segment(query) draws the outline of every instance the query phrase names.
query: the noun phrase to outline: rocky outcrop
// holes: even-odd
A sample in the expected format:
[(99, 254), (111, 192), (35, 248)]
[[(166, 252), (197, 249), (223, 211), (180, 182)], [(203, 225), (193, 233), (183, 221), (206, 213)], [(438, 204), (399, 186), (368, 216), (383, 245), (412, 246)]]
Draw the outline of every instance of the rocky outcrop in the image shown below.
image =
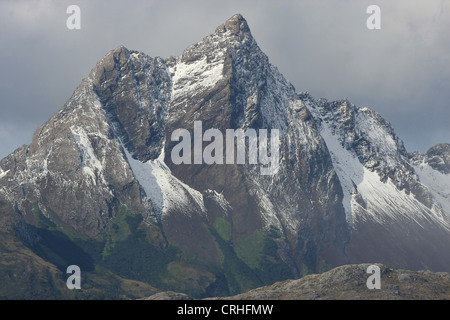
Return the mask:
[(426, 160), (432, 168), (444, 174), (450, 174), (450, 144), (446, 143), (447, 144), (439, 144), (429, 149), (426, 154)]
[(169, 291), (164, 291), (166, 292), (160, 292), (153, 295), (145, 298), (141, 300), (192, 300), (192, 298), (186, 294)]
[[(375, 264), (380, 270), (380, 288), (368, 287), (367, 283), (372, 284), (376, 281), (371, 278), (373, 271), (368, 269), (372, 264), (367, 263), (341, 266), (321, 274), (311, 274), (299, 279), (277, 282), (272, 285), (258, 288), (234, 296), (224, 297), (211, 297), (204, 300), (336, 300), (450, 300), (450, 274), (443, 272), (436, 273), (428, 271), (415, 271), (400, 269), (394, 269), (382, 264)], [(160, 292), (144, 299), (149, 300), (191, 300), (192, 298), (183, 294), (171, 292)]]
[(428, 271), (414, 271), (399, 269), (393, 269), (381, 264), (376, 264), (380, 269), (380, 289), (368, 289), (367, 280), (372, 274), (366, 272), (370, 264), (358, 264), (341, 266), (322, 274), (309, 275), (297, 280), (289, 280), (282, 282), (278, 282), (270, 286), (255, 289), (248, 292), (221, 299), (244, 300), (437, 300), (450, 299), (450, 273), (435, 273)]

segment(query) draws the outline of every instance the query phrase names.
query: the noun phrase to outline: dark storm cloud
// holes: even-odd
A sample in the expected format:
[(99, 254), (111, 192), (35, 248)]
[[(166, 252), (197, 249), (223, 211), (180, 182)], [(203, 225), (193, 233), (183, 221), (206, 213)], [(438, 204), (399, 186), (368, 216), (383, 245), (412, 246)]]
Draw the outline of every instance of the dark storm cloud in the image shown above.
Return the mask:
[[(316, 98), (340, 99), (345, 97), (357, 105), (372, 107), (392, 123), (398, 135), (404, 140), (408, 150), (424, 150), (439, 142), (450, 142), (449, 109), (450, 93), (450, 5), (447, 1), (408, 0), (394, 1), (381, 0), (376, 2), (381, 8), (382, 30), (370, 30), (366, 28), (367, 8), (372, 2), (362, 0), (288, 1), (262, 1), (258, 0), (230, 1), (163, 1), (117, 0), (77, 1), (1, 0), (0, 5), (0, 145), (0, 159), (22, 144), (29, 144), (34, 130), (65, 104), (82, 79), (105, 53), (121, 44), (131, 49), (140, 50), (152, 56), (180, 55), (183, 49), (201, 39), (235, 13), (243, 14), (261, 48), (298, 91), (308, 91)], [(66, 9), (71, 3), (81, 7), (81, 30), (71, 31), (66, 28)]]

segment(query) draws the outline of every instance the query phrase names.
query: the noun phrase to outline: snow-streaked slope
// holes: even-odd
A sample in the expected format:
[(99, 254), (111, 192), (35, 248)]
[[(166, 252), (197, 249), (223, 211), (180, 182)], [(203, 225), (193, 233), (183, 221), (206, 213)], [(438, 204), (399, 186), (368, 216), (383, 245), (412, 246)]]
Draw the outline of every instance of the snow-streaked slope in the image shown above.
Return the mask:
[[(381, 224), (404, 219), (411, 219), (420, 225), (426, 220), (432, 220), (450, 230), (450, 227), (439, 211), (428, 208), (410, 192), (400, 188), (389, 178), (383, 180), (379, 173), (372, 169), (373, 163), (378, 161), (375, 156), (366, 155), (368, 161), (364, 164), (353, 149), (344, 147), (342, 136), (351, 134), (351, 132), (342, 132), (342, 128), (333, 117), (325, 118), (317, 109), (311, 108), (316, 117), (320, 117), (320, 132), (332, 157), (333, 165), (338, 176), (343, 190), (343, 205), (345, 209), (347, 222), (354, 227), (359, 220), (365, 220), (369, 215), (371, 219)], [(367, 136), (369, 141), (375, 146), (372, 152), (385, 161), (388, 167), (398, 165), (398, 153), (396, 152), (398, 145), (391, 135), (372, 118), (364, 107), (361, 112), (356, 112), (354, 128), (359, 134)], [(439, 179), (437, 184), (441, 187), (445, 187), (444, 178), (436, 175), (432, 179)], [(445, 192), (439, 196), (446, 196)], [(427, 178), (431, 179), (427, 172)]]
[[(355, 155), (352, 154), (341, 146), (336, 136), (332, 133), (330, 128), (326, 124), (322, 126), (321, 135), (325, 142), (332, 158), (334, 168), (339, 178), (343, 191), (343, 204), (346, 214), (347, 223), (351, 224), (353, 219), (352, 211), (353, 213), (352, 205), (354, 205), (353, 197), (352, 195), (356, 193), (355, 187), (356, 185), (354, 181), (362, 180), (364, 170), (362, 165), (359, 162)], [(358, 174), (356, 171), (357, 167), (359, 170)]]
[(399, 153), (399, 149), (398, 141), (396, 141), (391, 133), (386, 126), (380, 125), (380, 119), (377, 119), (378, 114), (375, 114), (374, 111), (366, 107), (362, 108), (359, 108), (355, 115), (355, 130), (366, 135), (368, 141), (370, 141), (377, 153), (382, 154), (388, 166), (396, 166), (398, 162)]
[(9, 170), (5, 171), (4, 172), (2, 168), (0, 168), (0, 179), (2, 179), (5, 175), (6, 177), (6, 173), (7, 174)]
[(422, 183), (426, 185), (431, 193), (434, 199), (439, 203), (443, 210), (445, 215), (450, 219), (450, 174), (446, 174), (442, 173), (437, 170), (433, 169), (430, 165), (423, 161), (422, 163), (415, 165), (414, 168)]
[(188, 214), (195, 212), (200, 213), (206, 212), (203, 200), (203, 195), (198, 191), (188, 186), (172, 175), (170, 170), (164, 162), (164, 150), (157, 159), (144, 162), (134, 159), (122, 143), (122, 147), (135, 177), (152, 203), (154, 211), (159, 215), (163, 215), (170, 211), (179, 211)]
[(107, 184), (104, 178), (103, 172), (104, 168), (104, 164), (99, 160), (95, 154), (93, 147), (89, 139), (87, 134), (83, 128), (79, 127), (72, 126), (70, 129), (77, 143), (78, 148), (80, 153), (81, 160), (83, 173), (91, 177), (91, 182), (95, 185), (97, 184), (97, 180), (99, 177), (104, 185)]
[(223, 52), (219, 52), (218, 59), (213, 63), (208, 63), (206, 55), (200, 60), (190, 62), (178, 61), (175, 66), (169, 69), (170, 73), (173, 74), (172, 80), (173, 84), (172, 91), (172, 99), (176, 100), (177, 99), (215, 85), (222, 77), (223, 63), (224, 61)]

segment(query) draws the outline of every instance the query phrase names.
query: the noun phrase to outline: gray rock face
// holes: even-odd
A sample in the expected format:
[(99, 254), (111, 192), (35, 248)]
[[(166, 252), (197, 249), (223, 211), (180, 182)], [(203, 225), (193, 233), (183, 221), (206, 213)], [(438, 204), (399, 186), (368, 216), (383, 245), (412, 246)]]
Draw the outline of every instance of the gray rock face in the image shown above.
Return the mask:
[(450, 174), (450, 144), (446, 143), (447, 144), (439, 144), (429, 149), (426, 154), (427, 161), (432, 168), (441, 172), (445, 174)]
[(164, 139), (164, 129), (167, 106), (170, 98), (171, 79), (167, 72), (166, 62), (160, 58), (152, 58), (142, 53), (131, 51), (121, 46), (106, 55), (91, 72), (90, 77), (94, 91), (100, 101), (110, 123), (114, 125), (115, 132), (121, 139), (127, 149), (132, 153), (133, 157), (143, 162), (154, 159), (160, 154)]
[[(180, 56), (160, 59), (121, 46), (106, 54), (81, 83), (64, 107), (35, 132), (31, 145), (21, 147), (0, 162), (0, 229), (24, 242), (38, 245), (44, 240), (42, 227), (92, 241), (99, 247), (92, 258), (122, 276), (199, 295), (236, 293), (279, 280), (300, 276), (350, 262), (373, 260), (405, 267), (446, 270), (450, 268), (450, 258), (441, 258), (439, 251), (450, 244), (450, 198), (432, 188), (426, 177), (437, 173), (444, 184), (448, 175), (448, 143), (434, 147), (425, 155), (410, 156), (389, 124), (370, 108), (358, 108), (346, 100), (332, 102), (316, 100), (306, 93), (298, 94), (259, 48), (244, 18), (236, 14), (203, 40), (186, 49)], [(225, 136), (226, 129), (280, 130), (279, 169), (275, 175), (261, 175), (261, 164), (220, 164), (174, 164), (171, 154), (178, 142), (171, 139), (174, 130), (186, 128), (193, 137), (195, 121), (202, 121), (202, 130), (217, 129)], [(430, 166), (418, 172), (418, 158), (425, 159)], [(146, 275), (151, 263), (156, 274)], [(124, 256), (133, 267), (123, 267)], [(209, 144), (205, 140), (202, 150)]]

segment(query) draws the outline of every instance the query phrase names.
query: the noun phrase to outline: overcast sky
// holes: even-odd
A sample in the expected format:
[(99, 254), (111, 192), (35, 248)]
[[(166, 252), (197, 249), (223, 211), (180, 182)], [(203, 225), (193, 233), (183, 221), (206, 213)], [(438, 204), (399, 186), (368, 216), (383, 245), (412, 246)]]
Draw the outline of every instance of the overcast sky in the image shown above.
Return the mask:
[[(134, 0), (0, 0), (0, 159), (22, 144), (30, 144), (34, 131), (64, 105), (83, 78), (87, 76), (98, 60), (110, 50), (122, 44), (131, 49), (143, 51), (152, 57), (178, 55), (189, 45), (198, 42), (235, 13), (240, 13), (245, 17), (256, 40), (271, 61), (295, 87), (297, 92), (308, 91), (316, 98), (338, 99), (347, 98), (356, 105), (372, 107), (391, 123), (409, 151), (425, 151), (436, 143), (450, 141), (450, 1), (442, 0), (299, 0), (295, 1), (251, 0), (227, 1), (203, 0), (164, 1)], [(367, 7), (376, 3), (381, 9), (381, 30), (370, 30), (366, 27)], [(81, 30), (70, 30), (66, 27), (67, 7), (74, 4), (81, 8)]]

